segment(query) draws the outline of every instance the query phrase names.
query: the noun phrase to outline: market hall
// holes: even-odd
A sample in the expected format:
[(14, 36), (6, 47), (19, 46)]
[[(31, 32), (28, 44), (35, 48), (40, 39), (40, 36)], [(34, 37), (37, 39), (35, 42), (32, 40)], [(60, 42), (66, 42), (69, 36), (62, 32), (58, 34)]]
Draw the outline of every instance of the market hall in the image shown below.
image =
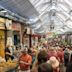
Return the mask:
[(72, 0), (0, 0), (0, 72), (72, 72)]

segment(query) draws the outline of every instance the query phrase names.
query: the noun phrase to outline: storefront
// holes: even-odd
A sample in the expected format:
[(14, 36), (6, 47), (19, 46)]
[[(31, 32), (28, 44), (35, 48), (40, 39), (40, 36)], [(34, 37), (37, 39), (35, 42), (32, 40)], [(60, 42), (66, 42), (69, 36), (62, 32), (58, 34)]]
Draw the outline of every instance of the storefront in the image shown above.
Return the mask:
[(22, 43), (24, 46), (31, 47), (31, 32), (29, 27), (27, 26), (22, 25)]
[(22, 36), (21, 31), (21, 24), (16, 22), (13, 22), (12, 26), (13, 34), (13, 39), (14, 45), (20, 45), (22, 42), (22, 38), (21, 34)]

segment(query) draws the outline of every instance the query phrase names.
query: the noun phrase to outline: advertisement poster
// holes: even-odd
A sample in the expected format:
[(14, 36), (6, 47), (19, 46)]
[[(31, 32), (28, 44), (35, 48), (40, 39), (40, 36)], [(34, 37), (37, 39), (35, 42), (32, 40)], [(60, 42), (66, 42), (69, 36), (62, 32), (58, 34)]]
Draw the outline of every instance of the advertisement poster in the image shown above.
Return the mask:
[(6, 19), (6, 28), (9, 30), (13, 29), (12, 28), (12, 20), (10, 20)]
[(7, 45), (13, 45), (13, 42), (12, 37), (7, 37)]

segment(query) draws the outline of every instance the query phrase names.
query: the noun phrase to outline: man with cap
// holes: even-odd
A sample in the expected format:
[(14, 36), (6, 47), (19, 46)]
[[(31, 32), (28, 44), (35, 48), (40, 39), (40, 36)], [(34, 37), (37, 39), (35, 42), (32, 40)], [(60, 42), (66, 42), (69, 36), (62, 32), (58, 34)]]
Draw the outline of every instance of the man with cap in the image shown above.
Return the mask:
[(28, 54), (28, 50), (29, 49), (25, 48), (21, 51), (22, 53), (23, 54), (19, 57), (19, 61), (20, 71), (18, 72), (30, 72), (30, 66), (32, 62), (32, 57)]

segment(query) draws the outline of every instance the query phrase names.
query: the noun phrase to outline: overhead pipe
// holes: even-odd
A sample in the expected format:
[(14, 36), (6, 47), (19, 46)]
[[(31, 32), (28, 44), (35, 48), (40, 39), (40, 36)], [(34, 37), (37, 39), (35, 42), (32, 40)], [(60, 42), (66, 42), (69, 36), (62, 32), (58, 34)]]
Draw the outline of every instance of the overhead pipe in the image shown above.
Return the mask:
[(71, 7), (72, 7), (72, 3), (70, 2), (68, 1), (70, 0), (63, 0)]
[[(44, 12), (43, 12), (37, 17), (38, 19), (36, 20), (39, 20), (40, 19), (41, 21), (41, 17), (44, 13), (45, 15), (45, 10), (47, 11), (47, 8), (44, 10)], [(29, 21), (26, 23), (35, 23), (36, 21), (33, 22)], [(53, 3), (54, 3), (54, 2), (53, 1)], [(49, 8), (49, 7), (48, 6), (48, 8)]]
[[(16, 14), (6, 9), (4, 7), (0, 6), (0, 8), (1, 8), (7, 11), (6, 13), (9, 15), (4, 14), (5, 17), (9, 17), (10, 19), (14, 19), (14, 18), (18, 20), (23, 20), (24, 21), (28, 20), (18, 15), (18, 14)], [(19, 18), (19, 19), (17, 19), (17, 18)], [(16, 17), (18, 17), (16, 18)]]

